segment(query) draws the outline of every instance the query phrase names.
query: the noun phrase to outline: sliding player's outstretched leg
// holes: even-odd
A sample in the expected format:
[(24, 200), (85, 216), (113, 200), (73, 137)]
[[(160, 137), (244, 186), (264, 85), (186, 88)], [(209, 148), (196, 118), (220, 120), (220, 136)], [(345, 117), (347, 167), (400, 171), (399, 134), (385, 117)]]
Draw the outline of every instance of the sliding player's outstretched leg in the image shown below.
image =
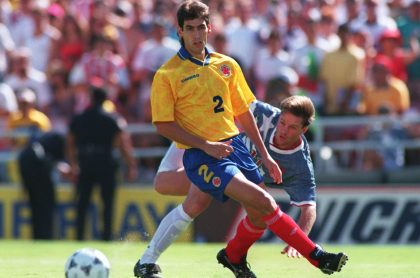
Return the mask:
[(236, 278), (257, 278), (255, 274), (250, 270), (249, 265), (246, 259), (246, 256), (242, 257), (240, 263), (232, 263), (229, 259), (224, 248), (218, 252), (217, 257), (218, 262), (229, 269), (233, 272)]
[(335, 272), (340, 272), (342, 268), (346, 263), (348, 259), (347, 255), (341, 252), (337, 254), (325, 252), (318, 244), (314, 251), (310, 254), (311, 259), (317, 260), (318, 262), (318, 268), (324, 273), (329, 275), (334, 273)]

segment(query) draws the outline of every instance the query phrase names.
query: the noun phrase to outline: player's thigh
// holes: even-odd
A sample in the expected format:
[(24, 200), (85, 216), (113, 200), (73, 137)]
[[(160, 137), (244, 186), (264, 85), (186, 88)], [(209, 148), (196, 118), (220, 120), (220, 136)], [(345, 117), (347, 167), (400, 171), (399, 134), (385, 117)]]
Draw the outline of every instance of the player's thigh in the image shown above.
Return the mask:
[[(266, 228), (266, 224), (263, 220), (263, 216), (265, 216), (260, 212), (261, 211), (249, 206), (243, 205), (244, 208), (251, 223), (257, 227), (262, 228)], [(265, 190), (266, 190), (264, 183), (257, 185)]]
[(274, 200), (264, 189), (248, 180), (245, 177), (242, 173), (239, 173), (234, 176), (226, 187), (224, 193), (231, 198), (239, 202), (245, 206), (256, 210), (265, 215), (271, 213), (275, 209), (276, 205)]

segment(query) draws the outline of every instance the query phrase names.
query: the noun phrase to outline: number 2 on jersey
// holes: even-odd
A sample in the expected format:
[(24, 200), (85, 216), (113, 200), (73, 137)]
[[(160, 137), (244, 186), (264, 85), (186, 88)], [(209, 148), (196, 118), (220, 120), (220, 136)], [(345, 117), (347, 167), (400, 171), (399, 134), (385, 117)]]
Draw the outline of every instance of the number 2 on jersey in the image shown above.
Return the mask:
[(198, 171), (199, 176), (203, 176), (203, 180), (204, 179), (206, 183), (209, 183), (211, 179), (214, 175), (214, 174), (211, 170), (209, 173), (209, 169), (208, 166), (203, 164), (204, 165), (201, 165)]
[(216, 105), (214, 108), (214, 113), (224, 112), (222, 111), (224, 111), (223, 104), (223, 100), (221, 96), (218, 95), (213, 97), (213, 102), (217, 104)]

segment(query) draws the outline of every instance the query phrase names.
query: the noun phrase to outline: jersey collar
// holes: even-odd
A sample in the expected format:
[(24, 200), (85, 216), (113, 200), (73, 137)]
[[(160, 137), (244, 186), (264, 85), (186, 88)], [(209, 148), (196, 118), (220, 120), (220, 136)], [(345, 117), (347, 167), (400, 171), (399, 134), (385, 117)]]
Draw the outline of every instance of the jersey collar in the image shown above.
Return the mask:
[(272, 133), (269, 140), (270, 148), (273, 151), (280, 154), (286, 154), (284, 155), (291, 154), (292, 154), (303, 149), (304, 149), (304, 141), (301, 136), (300, 140), (300, 144), (295, 147), (291, 149), (280, 149), (274, 145), (274, 140), (275, 132), (272, 132)]
[(194, 57), (186, 50), (184, 46), (182, 46), (178, 52), (177, 54), (182, 60), (186, 60), (187, 59), (194, 63), (195, 64), (202, 66), (204, 65), (208, 65), (210, 62), (210, 54), (213, 52), (206, 47), (205, 48), (205, 58), (204, 62)]

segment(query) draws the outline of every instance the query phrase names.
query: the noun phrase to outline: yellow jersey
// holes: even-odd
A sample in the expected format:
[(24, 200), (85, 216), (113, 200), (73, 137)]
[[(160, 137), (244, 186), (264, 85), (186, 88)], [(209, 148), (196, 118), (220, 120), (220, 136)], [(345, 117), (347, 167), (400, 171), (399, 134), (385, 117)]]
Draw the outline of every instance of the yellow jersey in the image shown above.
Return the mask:
[(29, 111), (27, 116), (24, 116), (21, 111), (13, 112), (9, 117), (7, 121), (7, 128), (12, 131), (19, 131), (24, 133), (21, 135), (18, 134), (13, 143), (17, 146), (22, 146), (27, 143), (28, 139), (35, 134), (39, 132), (46, 132), (50, 131), (52, 127), (49, 118), (43, 113), (33, 108), (32, 107)]
[[(247, 83), (240, 67), (236, 61), (228, 56), (205, 49), (206, 54), (204, 62), (195, 58), (182, 46), (178, 53), (158, 69), (156, 73), (152, 84), (151, 95), (152, 122), (175, 122), (188, 132), (205, 140), (218, 141), (237, 135), (239, 131), (233, 118), (249, 110), (249, 104), (256, 99)], [(189, 146), (177, 143), (177, 148), (189, 148)]]
[(51, 123), (48, 117), (42, 112), (32, 108), (29, 112), (27, 117), (24, 117), (20, 111), (13, 113), (9, 116), (7, 123), (7, 127), (10, 129), (26, 128), (37, 127), (40, 131), (45, 132), (49, 131), (51, 128)]

